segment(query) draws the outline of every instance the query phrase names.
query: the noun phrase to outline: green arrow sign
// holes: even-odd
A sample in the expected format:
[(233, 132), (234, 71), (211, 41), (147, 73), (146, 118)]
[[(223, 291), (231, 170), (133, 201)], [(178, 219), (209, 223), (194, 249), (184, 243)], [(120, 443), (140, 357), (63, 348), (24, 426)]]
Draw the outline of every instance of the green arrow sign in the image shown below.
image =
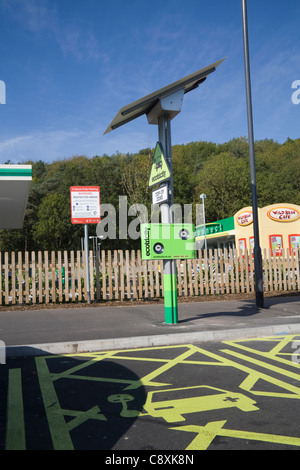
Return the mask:
[(157, 142), (153, 158), (153, 162), (150, 175), (149, 182), (149, 187), (151, 187), (160, 183), (170, 178), (170, 171), (164, 156), (162, 148), (160, 143), (158, 142)]

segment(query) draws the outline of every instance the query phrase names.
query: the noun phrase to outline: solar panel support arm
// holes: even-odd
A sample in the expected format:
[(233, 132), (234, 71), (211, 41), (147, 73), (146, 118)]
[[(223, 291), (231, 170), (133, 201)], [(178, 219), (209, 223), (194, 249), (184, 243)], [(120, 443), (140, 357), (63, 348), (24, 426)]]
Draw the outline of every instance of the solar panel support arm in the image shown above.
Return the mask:
[(159, 99), (158, 103), (147, 113), (147, 119), (149, 124), (153, 124), (158, 125), (159, 123), (159, 117), (165, 114), (167, 114), (171, 120), (180, 113), (182, 107), (183, 99), (185, 92), (184, 87), (174, 93)]

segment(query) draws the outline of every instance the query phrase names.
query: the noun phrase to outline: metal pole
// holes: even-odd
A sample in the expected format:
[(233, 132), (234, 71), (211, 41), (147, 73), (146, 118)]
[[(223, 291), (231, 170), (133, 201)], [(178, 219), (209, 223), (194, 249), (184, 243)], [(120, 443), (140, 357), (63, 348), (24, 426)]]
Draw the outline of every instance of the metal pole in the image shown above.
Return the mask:
[(207, 245), (206, 230), (205, 213), (205, 200), (206, 196), (205, 194), (201, 194), (200, 197), (202, 199), (203, 207), (203, 223), (204, 229), (205, 245), (205, 250), (207, 250)]
[[(174, 200), (173, 195), (173, 184), (172, 161), (171, 138), (170, 116), (166, 113), (158, 118), (158, 126), (159, 140), (163, 148), (171, 176), (168, 185), (168, 203), (162, 205), (161, 209), (162, 219), (162, 223), (174, 223), (174, 219), (173, 204)], [(177, 290), (177, 283), (176, 264), (175, 260), (163, 260), (164, 272), (164, 294), (165, 316), (165, 323), (172, 324), (178, 323), (178, 313)]]
[(252, 205), (253, 211), (254, 246), (255, 285), (256, 297), (256, 304), (257, 308), (263, 308), (264, 306), (263, 286), (262, 263), (262, 258), (259, 237), (258, 214), (256, 180), (255, 155), (254, 148), (253, 118), (252, 109), (251, 84), (250, 73), (249, 47), (248, 34), (247, 4), (246, 0), (242, 0), (243, 26), (244, 51), (245, 69), (246, 94), (247, 106), (248, 131), (250, 168), (251, 176)]
[(85, 252), (86, 270), (86, 279), (87, 299), (87, 303), (89, 304), (91, 303), (90, 294), (90, 282), (89, 263), (88, 243), (88, 226), (86, 223), (84, 227), (85, 235), (84, 244), (85, 248)]

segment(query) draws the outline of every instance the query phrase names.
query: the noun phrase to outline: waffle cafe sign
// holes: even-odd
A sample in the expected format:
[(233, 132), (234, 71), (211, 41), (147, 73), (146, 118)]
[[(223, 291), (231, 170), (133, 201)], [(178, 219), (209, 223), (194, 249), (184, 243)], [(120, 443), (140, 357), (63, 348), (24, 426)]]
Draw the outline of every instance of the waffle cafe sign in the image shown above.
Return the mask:
[(300, 217), (300, 215), (299, 211), (293, 208), (285, 207), (277, 207), (279, 208), (274, 208), (270, 210), (267, 214), (269, 218), (275, 221), (284, 222), (294, 221)]
[(243, 211), (238, 215), (236, 219), (238, 224), (242, 226), (250, 225), (253, 221), (253, 215), (252, 211)]

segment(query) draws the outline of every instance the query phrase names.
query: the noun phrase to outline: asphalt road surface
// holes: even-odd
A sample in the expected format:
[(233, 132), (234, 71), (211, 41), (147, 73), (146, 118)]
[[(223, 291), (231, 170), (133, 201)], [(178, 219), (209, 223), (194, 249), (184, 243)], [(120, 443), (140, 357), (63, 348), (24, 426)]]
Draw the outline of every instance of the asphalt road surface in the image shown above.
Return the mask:
[(7, 359), (0, 367), (0, 450), (104, 450), (108, 453), (101, 453), (101, 461), (107, 464), (127, 464), (134, 468), (146, 464), (193, 464), (199, 456), (198, 450), (300, 450), (300, 430), (297, 417), (300, 413), (300, 335), (284, 335), (260, 339), (146, 348), (140, 349), (93, 352), (76, 355), (45, 356)]

